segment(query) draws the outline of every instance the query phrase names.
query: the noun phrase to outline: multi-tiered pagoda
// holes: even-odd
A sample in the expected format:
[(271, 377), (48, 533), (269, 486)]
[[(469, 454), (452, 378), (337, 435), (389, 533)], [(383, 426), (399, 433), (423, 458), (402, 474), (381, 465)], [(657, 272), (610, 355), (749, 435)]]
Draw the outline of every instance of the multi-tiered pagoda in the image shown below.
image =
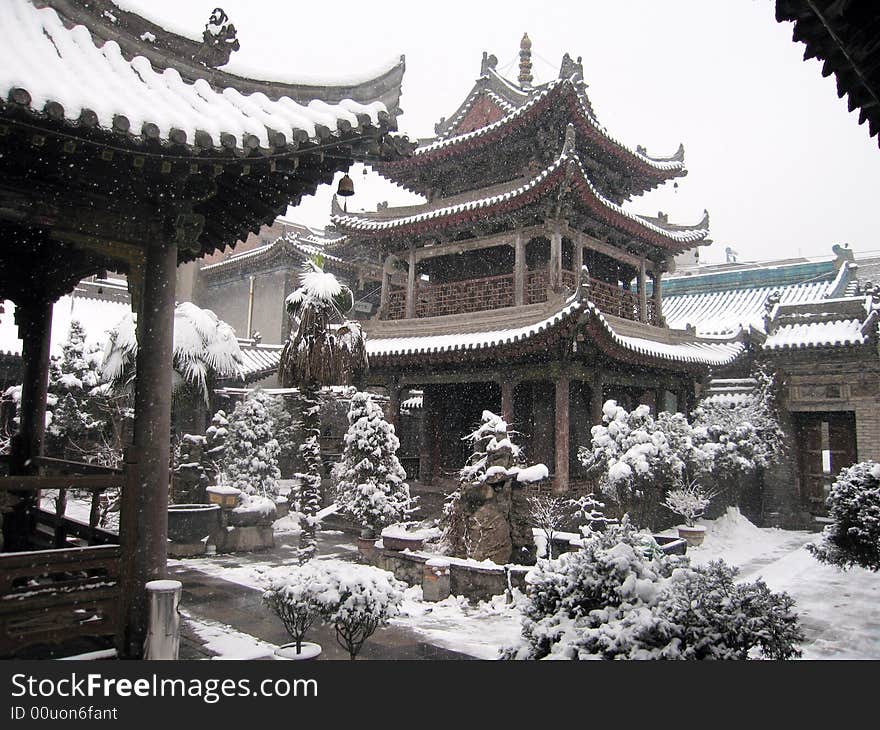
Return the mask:
[(480, 77), (458, 110), (435, 126), (436, 138), (424, 141), (411, 157), (376, 166), (380, 174), (427, 199), (423, 204), (404, 207), (381, 206), (376, 212), (348, 213), (334, 205), (334, 225), (349, 236), (349, 245), (371, 253), (384, 268), (379, 316), (366, 325), (373, 380), (389, 389), (394, 404), (403, 390), (424, 389), (425, 420), (421, 458), (422, 479), (432, 479), (461, 466), (463, 451), (460, 440), (484, 408), (501, 409), (516, 429), (526, 435), (530, 458), (552, 465), (556, 486), (563, 490), (577, 474), (576, 446), (588, 443), (590, 427), (600, 420), (603, 401), (611, 396), (631, 405), (641, 401), (659, 409), (684, 409), (708, 368), (729, 363), (743, 350), (739, 341), (698, 338), (693, 331), (668, 329), (663, 320), (661, 278), (676, 255), (708, 242), (708, 215), (694, 225), (671, 224), (663, 213), (653, 218), (631, 212), (626, 205), (634, 197), (685, 174), (683, 147), (670, 157), (652, 157), (643, 148), (629, 149), (598, 122), (587, 94), (581, 62), (564, 55), (557, 80), (533, 85), (528, 36), (521, 43), (519, 79), (514, 83), (499, 74), (495, 57), (484, 54)]

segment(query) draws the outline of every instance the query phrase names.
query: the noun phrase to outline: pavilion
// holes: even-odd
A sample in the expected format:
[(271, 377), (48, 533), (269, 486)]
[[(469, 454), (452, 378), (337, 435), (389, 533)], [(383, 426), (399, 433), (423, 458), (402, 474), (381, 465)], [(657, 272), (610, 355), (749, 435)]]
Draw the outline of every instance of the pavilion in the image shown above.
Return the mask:
[[(223, 11), (213, 13), (200, 41), (180, 36), (107, 0), (7, 0), (0, 5), (0, 22), (5, 31), (0, 57), (0, 297), (13, 301), (23, 349), (21, 420), (0, 490), (13, 505), (3, 521), (4, 553), (0, 553), (0, 656), (15, 655), (34, 644), (53, 644), (77, 636), (114, 636), (121, 655), (139, 656), (146, 627), (144, 582), (165, 576), (172, 362), (172, 329), (177, 265), (223, 248), (256, 231), (354, 162), (395, 157), (406, 143), (387, 134), (395, 129), (404, 58), (378, 76), (353, 83), (318, 86), (242, 77), (223, 69), (239, 42)], [(134, 436), (122, 473), (42, 459), (52, 303), (72, 290), (81, 279), (107, 271), (125, 274), (139, 321)], [(41, 550), (38, 490), (62, 487), (100, 491), (122, 485), (120, 542), (92, 525), (55, 524), (55, 550)], [(69, 536), (88, 546), (71, 547)]]

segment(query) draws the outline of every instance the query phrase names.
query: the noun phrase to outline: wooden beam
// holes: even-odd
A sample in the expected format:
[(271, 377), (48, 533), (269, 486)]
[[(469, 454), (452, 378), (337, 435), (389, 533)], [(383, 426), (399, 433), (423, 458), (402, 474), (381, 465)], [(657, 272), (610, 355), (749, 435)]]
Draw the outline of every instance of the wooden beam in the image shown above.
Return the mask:
[[(642, 258), (629, 253), (585, 233), (566, 226), (562, 231), (568, 236), (585, 247), (603, 254), (616, 260), (627, 264), (635, 268), (639, 268)], [(654, 263), (646, 258), (646, 267), (648, 271), (653, 271), (654, 267)]]
[(516, 235), (521, 234), (526, 241), (535, 236), (545, 236), (545, 229), (540, 226), (533, 226), (516, 231), (507, 231), (502, 233), (459, 241), (437, 244), (427, 247), (423, 246), (416, 249), (416, 255), (417, 261), (435, 257), (462, 253), (505, 245), (515, 245)]

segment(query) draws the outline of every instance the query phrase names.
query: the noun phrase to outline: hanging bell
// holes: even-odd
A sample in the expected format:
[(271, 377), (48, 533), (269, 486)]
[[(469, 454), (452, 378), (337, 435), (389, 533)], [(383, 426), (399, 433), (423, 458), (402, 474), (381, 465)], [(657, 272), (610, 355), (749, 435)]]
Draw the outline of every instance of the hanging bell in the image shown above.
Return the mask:
[(353, 181), (347, 173), (340, 179), (337, 190), (337, 195), (344, 197), (348, 197), (354, 195), (354, 190)]

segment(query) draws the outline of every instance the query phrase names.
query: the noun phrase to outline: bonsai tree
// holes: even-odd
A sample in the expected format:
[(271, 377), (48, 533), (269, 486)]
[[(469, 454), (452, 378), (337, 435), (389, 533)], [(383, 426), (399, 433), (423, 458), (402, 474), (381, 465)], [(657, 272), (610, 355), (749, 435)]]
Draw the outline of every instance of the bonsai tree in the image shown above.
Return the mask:
[(299, 286), (286, 300), (286, 306), (295, 326), (282, 351), (279, 369), (279, 382), (282, 387), (296, 387), (300, 390), (301, 408), (301, 422), (304, 438), (300, 453), (304, 469), (301, 475), (300, 499), (303, 524), (300, 547), (300, 561), (308, 560), (316, 553), (317, 515), (322, 505), (321, 484), (323, 465), (320, 456), (320, 410), (319, 391), (322, 386), (347, 385), (361, 381), (368, 365), (363, 335), (358, 324), (344, 320), (344, 315), (352, 310), (354, 303), (353, 292), (333, 275), (323, 270), (323, 258), (317, 257), (305, 262)]
[(367, 566), (339, 562), (331, 567), (324, 563), (325, 574), (322, 579), (327, 589), (322, 594), (324, 620), (334, 626), (338, 644), (348, 652), (351, 659), (355, 659), (366, 640), (398, 613), (406, 585), (395, 579), (390, 572)]
[(400, 444), (393, 426), (386, 421), (382, 410), (369, 393), (359, 391), (352, 398), (348, 415), (349, 428), (345, 435), (342, 458), (333, 468), (333, 476), (336, 481), (336, 501), (343, 511), (364, 527), (364, 537), (375, 537), (384, 527), (403, 520), (413, 511), (409, 487), (405, 482), (406, 474), (396, 455)]
[(707, 492), (693, 480), (686, 485), (670, 490), (666, 495), (663, 505), (672, 512), (682, 517), (688, 527), (694, 527), (694, 523), (697, 518), (701, 517), (715, 495), (715, 492)]
[(327, 570), (312, 563), (293, 568), (283, 575), (275, 575), (270, 580), (269, 586), (262, 596), (263, 601), (280, 619), (293, 640), (297, 654), (302, 654), (302, 645), (306, 635), (316, 620), (321, 619), (325, 606), (324, 596), (327, 589)]
[(278, 463), (279, 445), (272, 432), (272, 421), (268, 409), (272, 397), (259, 389), (250, 392), (246, 398), (237, 404), (229, 420), (224, 455), (224, 471), (230, 485), (247, 494), (275, 495), (277, 489), (277, 481), (280, 477)]
[(819, 543), (807, 545), (807, 549), (820, 561), (846, 569), (857, 566), (876, 572), (880, 570), (880, 463), (867, 461), (856, 464), (841, 471), (831, 489), (827, 501), (831, 523), (825, 528)]

